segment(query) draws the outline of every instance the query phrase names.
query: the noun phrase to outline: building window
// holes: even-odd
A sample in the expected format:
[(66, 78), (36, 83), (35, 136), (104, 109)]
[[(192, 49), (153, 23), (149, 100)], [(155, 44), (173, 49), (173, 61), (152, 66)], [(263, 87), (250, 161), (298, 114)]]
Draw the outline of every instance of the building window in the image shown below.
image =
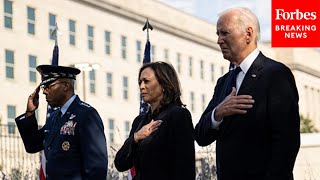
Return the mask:
[(35, 33), (35, 9), (30, 7), (27, 7), (27, 13), (28, 21), (27, 19), (28, 23), (28, 33), (34, 35)]
[(125, 139), (129, 137), (130, 131), (130, 122), (129, 121), (125, 121)]
[(55, 40), (55, 36), (52, 35), (52, 33), (55, 29), (56, 21), (56, 15), (54, 15), (50, 13), (49, 14), (49, 37), (51, 40)]
[(96, 90), (95, 83), (96, 85), (95, 80), (96, 80), (95, 75), (95, 70), (94, 69), (90, 71), (89, 70), (90, 85), (90, 93), (94, 94), (96, 91)]
[(76, 44), (75, 35), (76, 37), (76, 22), (73, 20), (69, 20), (69, 44), (75, 46)]
[(204, 79), (204, 62), (202, 59), (200, 62), (200, 78), (203, 79)]
[(108, 55), (112, 54), (111, 53), (111, 48), (110, 50), (111, 46), (111, 39), (110, 34), (112, 34), (108, 31), (105, 31), (105, 53)]
[(156, 61), (156, 54), (155, 50), (156, 52), (156, 47), (153, 45), (151, 45), (151, 54), (150, 52), (151, 57), (150, 57), (152, 62)]
[(202, 94), (202, 111), (204, 111), (206, 107), (206, 99), (205, 94)]
[(215, 79), (214, 78), (214, 64), (212, 62), (211, 67), (211, 80), (214, 84)]
[(112, 78), (112, 73), (108, 73), (106, 74), (107, 88), (107, 95), (108, 97), (112, 97), (113, 96), (112, 81), (113, 81)]
[(93, 50), (94, 48), (94, 43), (93, 45), (94, 41), (94, 30), (93, 26), (88, 25), (87, 32), (88, 30), (87, 34), (88, 32), (88, 48), (89, 50)]
[(113, 119), (109, 119), (109, 124), (108, 122), (109, 126), (109, 142), (112, 144), (114, 144), (114, 120)]
[(222, 65), (220, 69), (221, 76), (223, 76), (225, 72), (224, 67)]
[(169, 50), (168, 49), (164, 49), (164, 58), (165, 62), (169, 62)]
[(179, 53), (177, 53), (177, 71), (180, 75), (181, 71), (181, 54)]
[(123, 99), (128, 100), (128, 89), (129, 91), (128, 84), (128, 77), (124, 76), (123, 79)]
[(16, 107), (11, 105), (7, 105), (7, 116), (8, 122), (7, 120), (8, 126), (8, 133), (11, 134), (15, 134), (15, 123), (16, 111)]
[(191, 92), (190, 95), (190, 99), (191, 111), (194, 112), (195, 111), (194, 98), (194, 92)]
[(121, 56), (123, 60), (126, 60), (126, 40), (127, 40), (125, 36), (121, 36)]
[(14, 79), (14, 52), (10, 50), (5, 50), (6, 64), (6, 78), (10, 79)]
[(12, 21), (13, 10), (12, 7), (12, 1), (6, 0), (4, 0), (4, 24), (6, 28), (8, 28), (12, 29), (13, 24)]
[(36, 83), (37, 81), (36, 75), (37, 73), (36, 68), (37, 64), (36, 60), (36, 56), (30, 55), (29, 56), (29, 81), (32, 82)]
[(141, 41), (136, 41), (136, 59), (137, 57), (136, 61), (139, 63), (141, 63)]
[(189, 57), (189, 76), (192, 77), (193, 75), (193, 58), (191, 57)]

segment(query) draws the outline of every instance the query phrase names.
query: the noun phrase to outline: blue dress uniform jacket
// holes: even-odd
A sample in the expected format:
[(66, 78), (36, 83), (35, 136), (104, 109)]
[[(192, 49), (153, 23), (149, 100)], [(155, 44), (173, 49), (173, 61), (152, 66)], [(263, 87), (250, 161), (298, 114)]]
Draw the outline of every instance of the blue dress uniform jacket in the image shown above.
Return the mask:
[(94, 108), (82, 101), (77, 96), (64, 115), (60, 117), (59, 110), (54, 111), (47, 119), (45, 126), (38, 130), (38, 126), (36, 118), (34, 115), (21, 119), (22, 115), (16, 118), (16, 122), (27, 152), (30, 153), (35, 153), (44, 149), (47, 161), (46, 166), (47, 179), (68, 180), (83, 180), (85, 179), (100, 180), (106, 179), (107, 173), (107, 166), (108, 162), (107, 155), (107, 149), (103, 123), (98, 113)]

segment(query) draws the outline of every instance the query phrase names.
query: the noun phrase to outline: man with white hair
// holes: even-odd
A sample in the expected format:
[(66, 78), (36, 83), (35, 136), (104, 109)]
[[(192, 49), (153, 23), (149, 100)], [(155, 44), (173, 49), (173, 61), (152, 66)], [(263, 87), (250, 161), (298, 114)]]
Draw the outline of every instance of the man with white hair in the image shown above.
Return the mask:
[(220, 16), (217, 23), (218, 43), (224, 58), (237, 67), (226, 74), (217, 81), (213, 97), (195, 128), (196, 132), (196, 141), (201, 146), (207, 146), (216, 140), (216, 152), (217, 174), (219, 180), (293, 180), (293, 168), (300, 144), (300, 136), (299, 129), (300, 123), (298, 102), (299, 98), (294, 78), (292, 73), (288, 67), (263, 55), (258, 49), (257, 43), (260, 36), (260, 31), (259, 22), (255, 14), (246, 8), (234, 8), (224, 11)]

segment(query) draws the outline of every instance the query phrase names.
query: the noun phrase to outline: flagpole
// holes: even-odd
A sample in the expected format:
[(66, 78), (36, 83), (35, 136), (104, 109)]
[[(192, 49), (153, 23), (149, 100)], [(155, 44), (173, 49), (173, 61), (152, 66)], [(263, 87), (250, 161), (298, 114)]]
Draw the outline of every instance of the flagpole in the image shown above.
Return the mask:
[(53, 31), (51, 32), (51, 36), (54, 38), (55, 42), (55, 44), (52, 57), (52, 65), (58, 66), (59, 62), (58, 64), (59, 56), (58, 40), (58, 35), (59, 31), (57, 23), (55, 23), (55, 27)]
[(149, 39), (149, 29), (152, 30), (153, 30), (153, 28), (149, 22), (148, 18), (143, 28), (142, 29), (143, 31), (147, 29), (147, 40), (144, 53), (144, 57), (143, 62), (144, 64), (147, 63), (151, 62), (150, 51), (151, 47)]
[[(150, 24), (148, 20), (148, 18), (143, 28), (142, 27), (143, 32), (146, 28), (147, 30), (147, 40), (144, 52), (143, 64), (149, 63), (151, 62), (150, 53), (150, 48), (149, 33), (149, 29), (153, 30), (153, 28)], [(139, 114), (142, 115), (146, 114), (148, 109), (148, 104), (144, 102), (141, 95), (140, 96), (140, 103)], [(128, 180), (132, 180), (135, 176), (136, 174), (135, 167), (133, 166), (129, 169), (128, 176)]]
[(148, 20), (148, 18), (142, 30), (145, 31), (143, 30), (147, 29), (147, 41), (149, 41), (149, 29), (153, 30), (153, 28), (150, 24)]
[(147, 41), (149, 41), (149, 23), (147, 18), (146, 28), (147, 30)]
[(54, 30), (51, 32), (51, 34), (53, 37), (55, 41), (55, 45), (58, 46), (58, 40), (57, 36), (58, 32), (58, 26), (56, 21), (55, 26)]
[[(55, 27), (53, 31), (51, 32), (51, 36), (53, 37), (55, 41), (55, 45), (53, 51), (51, 66), (52, 65), (58, 66), (59, 53), (58, 42), (58, 37), (57, 39), (58, 32), (58, 28), (57, 23), (55, 23)], [(46, 158), (44, 152), (44, 150), (42, 150), (41, 153), (41, 158), (39, 174), (39, 180), (46, 180), (47, 176), (46, 178)], [(54, 109), (50, 107), (49, 103), (47, 106), (47, 114), (46, 119), (54, 110)]]

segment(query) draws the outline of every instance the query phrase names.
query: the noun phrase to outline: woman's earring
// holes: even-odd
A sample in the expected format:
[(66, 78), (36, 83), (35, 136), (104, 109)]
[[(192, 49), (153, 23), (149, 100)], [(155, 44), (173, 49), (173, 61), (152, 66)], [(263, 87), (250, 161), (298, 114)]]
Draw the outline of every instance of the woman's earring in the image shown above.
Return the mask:
[(166, 90), (162, 89), (163, 92)]

